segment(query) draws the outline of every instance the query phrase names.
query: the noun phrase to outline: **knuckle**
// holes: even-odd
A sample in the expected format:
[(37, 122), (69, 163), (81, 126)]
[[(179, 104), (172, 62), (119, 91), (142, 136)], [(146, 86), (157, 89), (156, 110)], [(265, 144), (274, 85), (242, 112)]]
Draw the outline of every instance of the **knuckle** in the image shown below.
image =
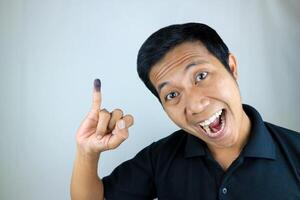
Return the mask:
[(105, 127), (100, 125), (100, 126), (97, 127), (96, 132), (97, 135), (104, 136), (106, 133), (106, 128)]
[(134, 123), (134, 119), (132, 115), (128, 115), (124, 116), (124, 119), (129, 126), (130, 126)]
[(127, 134), (123, 136), (122, 136), (124, 140), (128, 139), (129, 135)]
[(116, 115), (118, 115), (122, 116), (123, 115), (123, 111), (122, 110), (117, 108), (118, 109), (114, 109), (113, 113)]
[(127, 115), (130, 121), (131, 120), (133, 124), (134, 120), (133, 116), (129, 114), (130, 115)]
[(116, 144), (110, 144), (110, 146), (109, 144), (107, 148), (110, 149), (115, 149), (120, 145)]
[(99, 115), (101, 115), (101, 116), (106, 118), (111, 116), (109, 112), (105, 109), (103, 109), (101, 110)]
[(105, 113), (109, 114), (108, 110), (104, 108), (105, 109), (101, 109), (100, 111), (101, 113)]
[(124, 131), (120, 132), (119, 137), (121, 138), (122, 142), (128, 138), (129, 136), (128, 130), (126, 128)]

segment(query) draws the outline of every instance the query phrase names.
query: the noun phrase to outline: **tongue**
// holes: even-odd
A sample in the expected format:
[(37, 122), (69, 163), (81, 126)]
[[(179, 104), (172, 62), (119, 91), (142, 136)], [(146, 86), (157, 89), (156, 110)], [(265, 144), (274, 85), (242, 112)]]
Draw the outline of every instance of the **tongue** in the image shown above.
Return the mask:
[(221, 121), (220, 117), (217, 117), (209, 126), (210, 130), (214, 133), (218, 132), (221, 128)]

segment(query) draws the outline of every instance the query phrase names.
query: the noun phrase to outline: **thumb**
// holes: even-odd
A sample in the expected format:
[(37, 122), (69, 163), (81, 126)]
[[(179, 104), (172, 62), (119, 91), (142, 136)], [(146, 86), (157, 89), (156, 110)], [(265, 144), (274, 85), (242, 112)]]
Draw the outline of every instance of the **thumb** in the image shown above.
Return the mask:
[(107, 145), (108, 147), (108, 149), (114, 149), (118, 147), (121, 143), (127, 139), (129, 135), (128, 131), (128, 127), (127, 129), (125, 121), (123, 118), (116, 123), (116, 126), (112, 133), (112, 135), (109, 140)]

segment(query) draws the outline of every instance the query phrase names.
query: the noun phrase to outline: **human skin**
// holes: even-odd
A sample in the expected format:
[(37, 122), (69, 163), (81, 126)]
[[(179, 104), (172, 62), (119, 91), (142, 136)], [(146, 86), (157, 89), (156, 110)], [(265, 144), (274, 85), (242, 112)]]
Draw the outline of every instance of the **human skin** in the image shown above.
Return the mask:
[[(218, 59), (214, 56), (199, 42), (186, 42), (177, 46), (166, 54), (161, 61), (160, 61), (151, 69), (149, 77), (151, 82), (158, 92), (160, 100), (164, 110), (172, 121), (185, 131), (201, 139), (206, 143), (214, 158), (217, 160), (225, 171), (239, 154), (248, 139), (250, 131), (250, 121), (242, 107), (240, 91), (237, 82), (237, 66), (235, 56), (230, 54), (229, 59), (230, 73)], [(199, 123), (207, 119), (220, 110), (225, 111), (225, 121), (224, 134), (219, 138), (209, 137), (199, 125)]]
[(128, 138), (128, 128), (133, 125), (133, 117), (130, 115), (123, 115), (123, 110), (117, 109), (110, 113), (101, 107), (102, 98), (100, 89), (101, 85), (100, 80), (96, 79), (94, 83), (93, 98), (92, 108), (81, 124), (77, 132), (76, 137), (77, 148), (76, 151), (76, 157), (74, 163), (70, 190), (72, 200), (94, 200), (104, 199), (104, 191), (103, 184), (98, 175), (98, 164), (101, 152), (117, 148), (124, 140)]

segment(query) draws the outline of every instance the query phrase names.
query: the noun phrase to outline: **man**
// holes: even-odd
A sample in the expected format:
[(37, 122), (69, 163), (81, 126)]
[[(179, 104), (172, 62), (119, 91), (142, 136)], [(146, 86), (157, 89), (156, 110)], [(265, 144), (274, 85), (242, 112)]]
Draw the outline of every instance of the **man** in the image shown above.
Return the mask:
[(121, 110), (115, 110), (111, 113), (104, 109), (100, 108), (101, 103), (100, 80), (95, 80), (95, 84), (93, 106), (91, 111), (80, 127), (77, 134), (77, 153), (72, 177), (71, 192), (72, 199), (154, 199), (243, 199), (300, 199), (300, 135), (295, 132), (263, 121), (259, 114), (253, 107), (242, 104), (241, 97), (237, 81), (238, 76), (236, 59), (216, 32), (205, 24), (192, 23), (169, 26), (161, 29), (149, 37), (142, 46), (138, 55), (138, 74), (147, 87), (159, 100), (164, 110), (173, 122), (179, 126), (180, 130), (150, 145), (141, 151), (132, 159), (125, 162), (116, 168), (111, 174), (101, 180), (98, 176), (97, 169), (100, 153), (106, 150), (113, 149), (120, 145), (128, 136), (128, 129), (133, 123), (133, 117), (129, 115), (124, 116)]

